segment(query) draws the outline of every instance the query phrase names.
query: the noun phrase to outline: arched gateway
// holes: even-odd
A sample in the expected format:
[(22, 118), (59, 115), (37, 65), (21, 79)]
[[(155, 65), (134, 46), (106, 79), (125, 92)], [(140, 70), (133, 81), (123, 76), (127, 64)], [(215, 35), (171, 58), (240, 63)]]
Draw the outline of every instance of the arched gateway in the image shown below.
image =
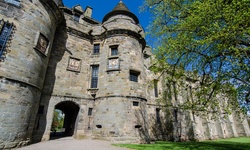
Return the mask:
[[(92, 8), (88, 6), (85, 10), (79, 5), (69, 8), (63, 6), (62, 0), (0, 0), (0, 35), (5, 41), (0, 43), (0, 149), (11, 149), (32, 143), (49, 140), (50, 136), (54, 110), (59, 109), (65, 114), (64, 135), (80, 139), (89, 138), (102, 139), (124, 143), (140, 143), (152, 140), (174, 139), (185, 140), (200, 140), (244, 136), (250, 136), (250, 130), (246, 119), (241, 113), (242, 121), (236, 113), (228, 114), (220, 114), (221, 119), (213, 120), (209, 118), (210, 114), (201, 117), (188, 111), (176, 108), (179, 104), (184, 103), (188, 100), (193, 98), (191, 89), (196, 89), (196, 80), (173, 82), (164, 81), (171, 75), (166, 72), (160, 76), (150, 71), (152, 64), (151, 58), (155, 57), (151, 52), (151, 48), (146, 45), (144, 30), (139, 23), (139, 19), (127, 7), (121, 0), (109, 13), (104, 16), (101, 23), (92, 18)], [(231, 101), (220, 92), (217, 97), (221, 99), (221, 103)], [(166, 98), (167, 102), (159, 101), (162, 97)], [(177, 96), (175, 89), (180, 92)]]
[[(55, 109), (60, 110), (64, 113), (64, 118), (63, 127), (65, 130), (59, 135), (66, 136), (73, 136), (76, 131), (76, 123), (77, 117), (79, 113), (79, 107), (76, 103), (69, 101), (65, 101), (61, 102), (56, 105), (55, 104)], [(53, 134), (52, 135), (53, 137)]]

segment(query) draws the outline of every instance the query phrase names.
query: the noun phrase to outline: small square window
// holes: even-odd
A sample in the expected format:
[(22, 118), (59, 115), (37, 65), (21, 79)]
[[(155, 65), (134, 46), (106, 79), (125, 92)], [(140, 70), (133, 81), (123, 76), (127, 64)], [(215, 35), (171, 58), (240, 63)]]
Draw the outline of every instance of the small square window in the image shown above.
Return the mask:
[(130, 81), (137, 82), (138, 82), (138, 78), (140, 73), (135, 71), (130, 71), (130, 76), (129, 77)]
[(73, 15), (74, 20), (78, 22), (79, 22), (80, 18), (80, 15), (74, 14), (76, 15)]
[(111, 56), (119, 55), (118, 54), (118, 46), (114, 46), (110, 47), (111, 49)]
[(133, 101), (133, 106), (139, 106), (139, 102), (135, 101)]
[(93, 53), (94, 55), (99, 54), (100, 50), (100, 44), (94, 44), (93, 51)]

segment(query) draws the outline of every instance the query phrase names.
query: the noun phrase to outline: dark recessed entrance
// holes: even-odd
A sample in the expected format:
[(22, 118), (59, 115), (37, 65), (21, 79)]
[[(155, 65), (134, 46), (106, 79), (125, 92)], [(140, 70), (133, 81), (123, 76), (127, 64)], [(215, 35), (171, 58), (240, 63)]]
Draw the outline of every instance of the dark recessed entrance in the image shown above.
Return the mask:
[[(58, 117), (58, 115), (57, 115), (54, 114), (54, 120), (63, 120), (62, 127), (61, 129), (55, 128), (56, 127), (50, 128), (53, 130), (51, 134), (51, 139), (53, 139), (56, 137), (73, 136), (75, 132), (75, 129), (76, 121), (79, 111), (79, 106), (73, 102), (69, 101), (64, 101), (66, 102), (61, 102), (56, 105), (54, 113), (56, 113), (60, 112), (59, 113), (59, 119), (55, 117), (56, 116)], [(53, 121), (52, 126), (53, 126), (54, 121)], [(63, 118), (63, 119), (61, 118), (62, 116)], [(57, 124), (56, 122), (55, 124)]]

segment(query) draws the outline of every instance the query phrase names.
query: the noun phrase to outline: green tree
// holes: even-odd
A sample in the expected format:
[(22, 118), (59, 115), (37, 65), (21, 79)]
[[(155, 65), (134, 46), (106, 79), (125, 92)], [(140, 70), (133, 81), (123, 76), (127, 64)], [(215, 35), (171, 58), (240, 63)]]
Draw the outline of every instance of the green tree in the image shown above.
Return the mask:
[(54, 111), (52, 125), (51, 126), (51, 130), (54, 131), (55, 131), (62, 128), (63, 126), (64, 121), (64, 117), (61, 110), (55, 109)]
[[(194, 92), (195, 96), (198, 97), (198, 102), (188, 103), (185, 108), (194, 108), (205, 111), (212, 108), (216, 109), (219, 105), (216, 101), (216, 94), (222, 93), (232, 100), (228, 106), (236, 106), (235, 110), (239, 104), (245, 110), (249, 110), (250, 96), (250, 46), (250, 0), (145, 0), (144, 9), (148, 9), (153, 15), (153, 20), (149, 28), (149, 33), (160, 41), (159, 46), (153, 50), (156, 55), (156, 59), (154, 64), (151, 69), (156, 72), (167, 72), (169, 75), (167, 80), (177, 81), (181, 79), (188, 79), (199, 80), (199, 89)], [(224, 108), (225, 111), (230, 109)]]

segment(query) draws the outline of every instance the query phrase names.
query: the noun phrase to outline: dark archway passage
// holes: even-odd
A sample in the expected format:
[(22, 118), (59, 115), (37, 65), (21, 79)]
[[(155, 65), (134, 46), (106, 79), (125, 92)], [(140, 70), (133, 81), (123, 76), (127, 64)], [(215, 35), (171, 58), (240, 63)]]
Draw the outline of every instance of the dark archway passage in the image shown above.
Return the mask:
[(61, 110), (64, 114), (64, 119), (63, 128), (66, 129), (62, 132), (58, 134), (57, 133), (51, 134), (51, 138), (53, 139), (55, 137), (73, 136), (75, 132), (75, 129), (76, 121), (79, 111), (79, 106), (73, 102), (69, 101), (59, 102), (55, 107), (55, 110)]

